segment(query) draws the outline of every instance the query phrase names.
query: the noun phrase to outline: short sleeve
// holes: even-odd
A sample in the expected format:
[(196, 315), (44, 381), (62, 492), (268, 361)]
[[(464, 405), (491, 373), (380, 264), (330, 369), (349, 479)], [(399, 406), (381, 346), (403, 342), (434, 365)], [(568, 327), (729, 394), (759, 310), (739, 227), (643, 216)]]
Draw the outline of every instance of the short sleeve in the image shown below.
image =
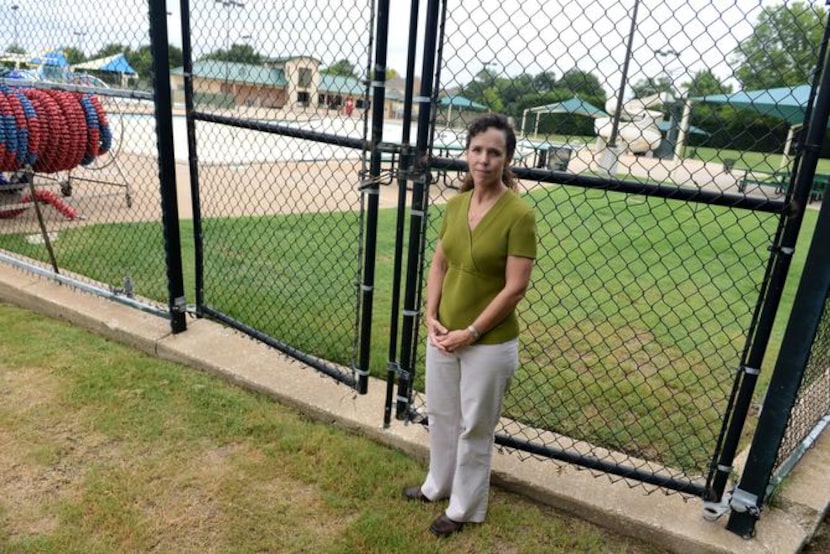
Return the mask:
[(537, 253), (537, 242), (535, 212), (531, 209), (527, 209), (510, 229), (508, 240), (508, 255), (530, 258), (535, 260)]

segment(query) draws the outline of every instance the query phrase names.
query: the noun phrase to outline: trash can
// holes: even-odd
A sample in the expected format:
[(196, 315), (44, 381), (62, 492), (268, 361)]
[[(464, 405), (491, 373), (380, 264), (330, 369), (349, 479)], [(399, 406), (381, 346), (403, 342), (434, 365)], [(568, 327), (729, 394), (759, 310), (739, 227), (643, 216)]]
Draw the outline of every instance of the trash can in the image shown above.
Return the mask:
[(573, 152), (571, 148), (566, 146), (560, 147), (552, 146), (548, 152), (547, 165), (548, 169), (560, 171), (567, 171), (568, 166)]

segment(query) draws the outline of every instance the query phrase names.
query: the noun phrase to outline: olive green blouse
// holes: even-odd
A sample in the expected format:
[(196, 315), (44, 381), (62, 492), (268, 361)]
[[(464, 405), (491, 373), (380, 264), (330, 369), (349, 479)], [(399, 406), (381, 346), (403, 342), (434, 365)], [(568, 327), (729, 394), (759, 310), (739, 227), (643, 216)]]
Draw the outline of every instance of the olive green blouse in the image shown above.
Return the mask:
[[(452, 198), (448, 203), (439, 236), (447, 264), (447, 270), (444, 277), (438, 313), (439, 319), (448, 329), (464, 329), (473, 323), (476, 318), (506, 285), (505, 273), (508, 255), (536, 259), (536, 237), (535, 214), (528, 204), (513, 192), (507, 190), (485, 214), (472, 232), (468, 223), (468, 213), (473, 191), (462, 193)], [(517, 338), (519, 332), (518, 321), (514, 310), (502, 321), (482, 335), (477, 344), (497, 344)]]

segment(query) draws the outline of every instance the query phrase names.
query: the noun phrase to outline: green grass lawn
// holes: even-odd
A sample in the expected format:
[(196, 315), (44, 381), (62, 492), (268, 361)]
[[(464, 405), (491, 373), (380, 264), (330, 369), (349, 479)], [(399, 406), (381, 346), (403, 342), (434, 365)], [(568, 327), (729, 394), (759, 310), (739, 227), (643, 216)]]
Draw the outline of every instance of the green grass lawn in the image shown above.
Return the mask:
[[(507, 416), (528, 423), (691, 470), (700, 470), (716, 436), (767, 256), (766, 246), (775, 227), (775, 217), (751, 212), (654, 199), (632, 204), (621, 194), (553, 187), (537, 191), (530, 197), (539, 216), (540, 252), (534, 271), (534, 285), (521, 309), (525, 323), (523, 365), (506, 404)], [(358, 247), (356, 214), (305, 214), (204, 221), (208, 304), (309, 353), (338, 363), (351, 364), (354, 342)], [(165, 273), (159, 226), (155, 223), (127, 223), (92, 226), (63, 231), (55, 246), (60, 265), (116, 286), (129, 274), (138, 293), (166, 303)], [(380, 211), (371, 359), (371, 373), (385, 379), (390, 325), (395, 211)], [(194, 301), (193, 240), (189, 221), (183, 221), (182, 232), (188, 300)], [(0, 247), (44, 260), (43, 246), (27, 244), (21, 236), (0, 236)], [(781, 312), (788, 313), (806, 247), (797, 249)], [(757, 394), (761, 395), (784, 327), (777, 325)], [(815, 211), (807, 211), (803, 235), (809, 238), (815, 221)], [(431, 222), (440, 221), (440, 206), (431, 211)], [(424, 390), (419, 364), (415, 388)]]
[(318, 553), (322, 554), (463, 552), (468, 553), (661, 553), (660, 549), (615, 535), (519, 496), (494, 489), (487, 521), (439, 543), (426, 528), (445, 506), (403, 502), (400, 489), (423, 478), (424, 468), (407, 456), (327, 423), (316, 423), (258, 393), (243, 390), (220, 379), (136, 351), (62, 322), (0, 303), (0, 399), (0, 553), (94, 553), (153, 552)]

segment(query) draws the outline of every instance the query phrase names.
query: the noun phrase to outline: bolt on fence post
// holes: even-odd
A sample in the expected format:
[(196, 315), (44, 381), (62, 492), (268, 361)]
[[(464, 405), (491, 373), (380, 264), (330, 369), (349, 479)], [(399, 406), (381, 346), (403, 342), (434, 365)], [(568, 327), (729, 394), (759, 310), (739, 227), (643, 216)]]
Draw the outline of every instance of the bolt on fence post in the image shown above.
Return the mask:
[(166, 258), (169, 306), (172, 332), (177, 333), (186, 330), (186, 304), (184, 290), (175, 170), (175, 161), (173, 137), (172, 106), (170, 81), (166, 0), (150, 0), (150, 27), (151, 49), (154, 62), (154, 83), (156, 131), (159, 155), (158, 163), (161, 194), (162, 219)]

